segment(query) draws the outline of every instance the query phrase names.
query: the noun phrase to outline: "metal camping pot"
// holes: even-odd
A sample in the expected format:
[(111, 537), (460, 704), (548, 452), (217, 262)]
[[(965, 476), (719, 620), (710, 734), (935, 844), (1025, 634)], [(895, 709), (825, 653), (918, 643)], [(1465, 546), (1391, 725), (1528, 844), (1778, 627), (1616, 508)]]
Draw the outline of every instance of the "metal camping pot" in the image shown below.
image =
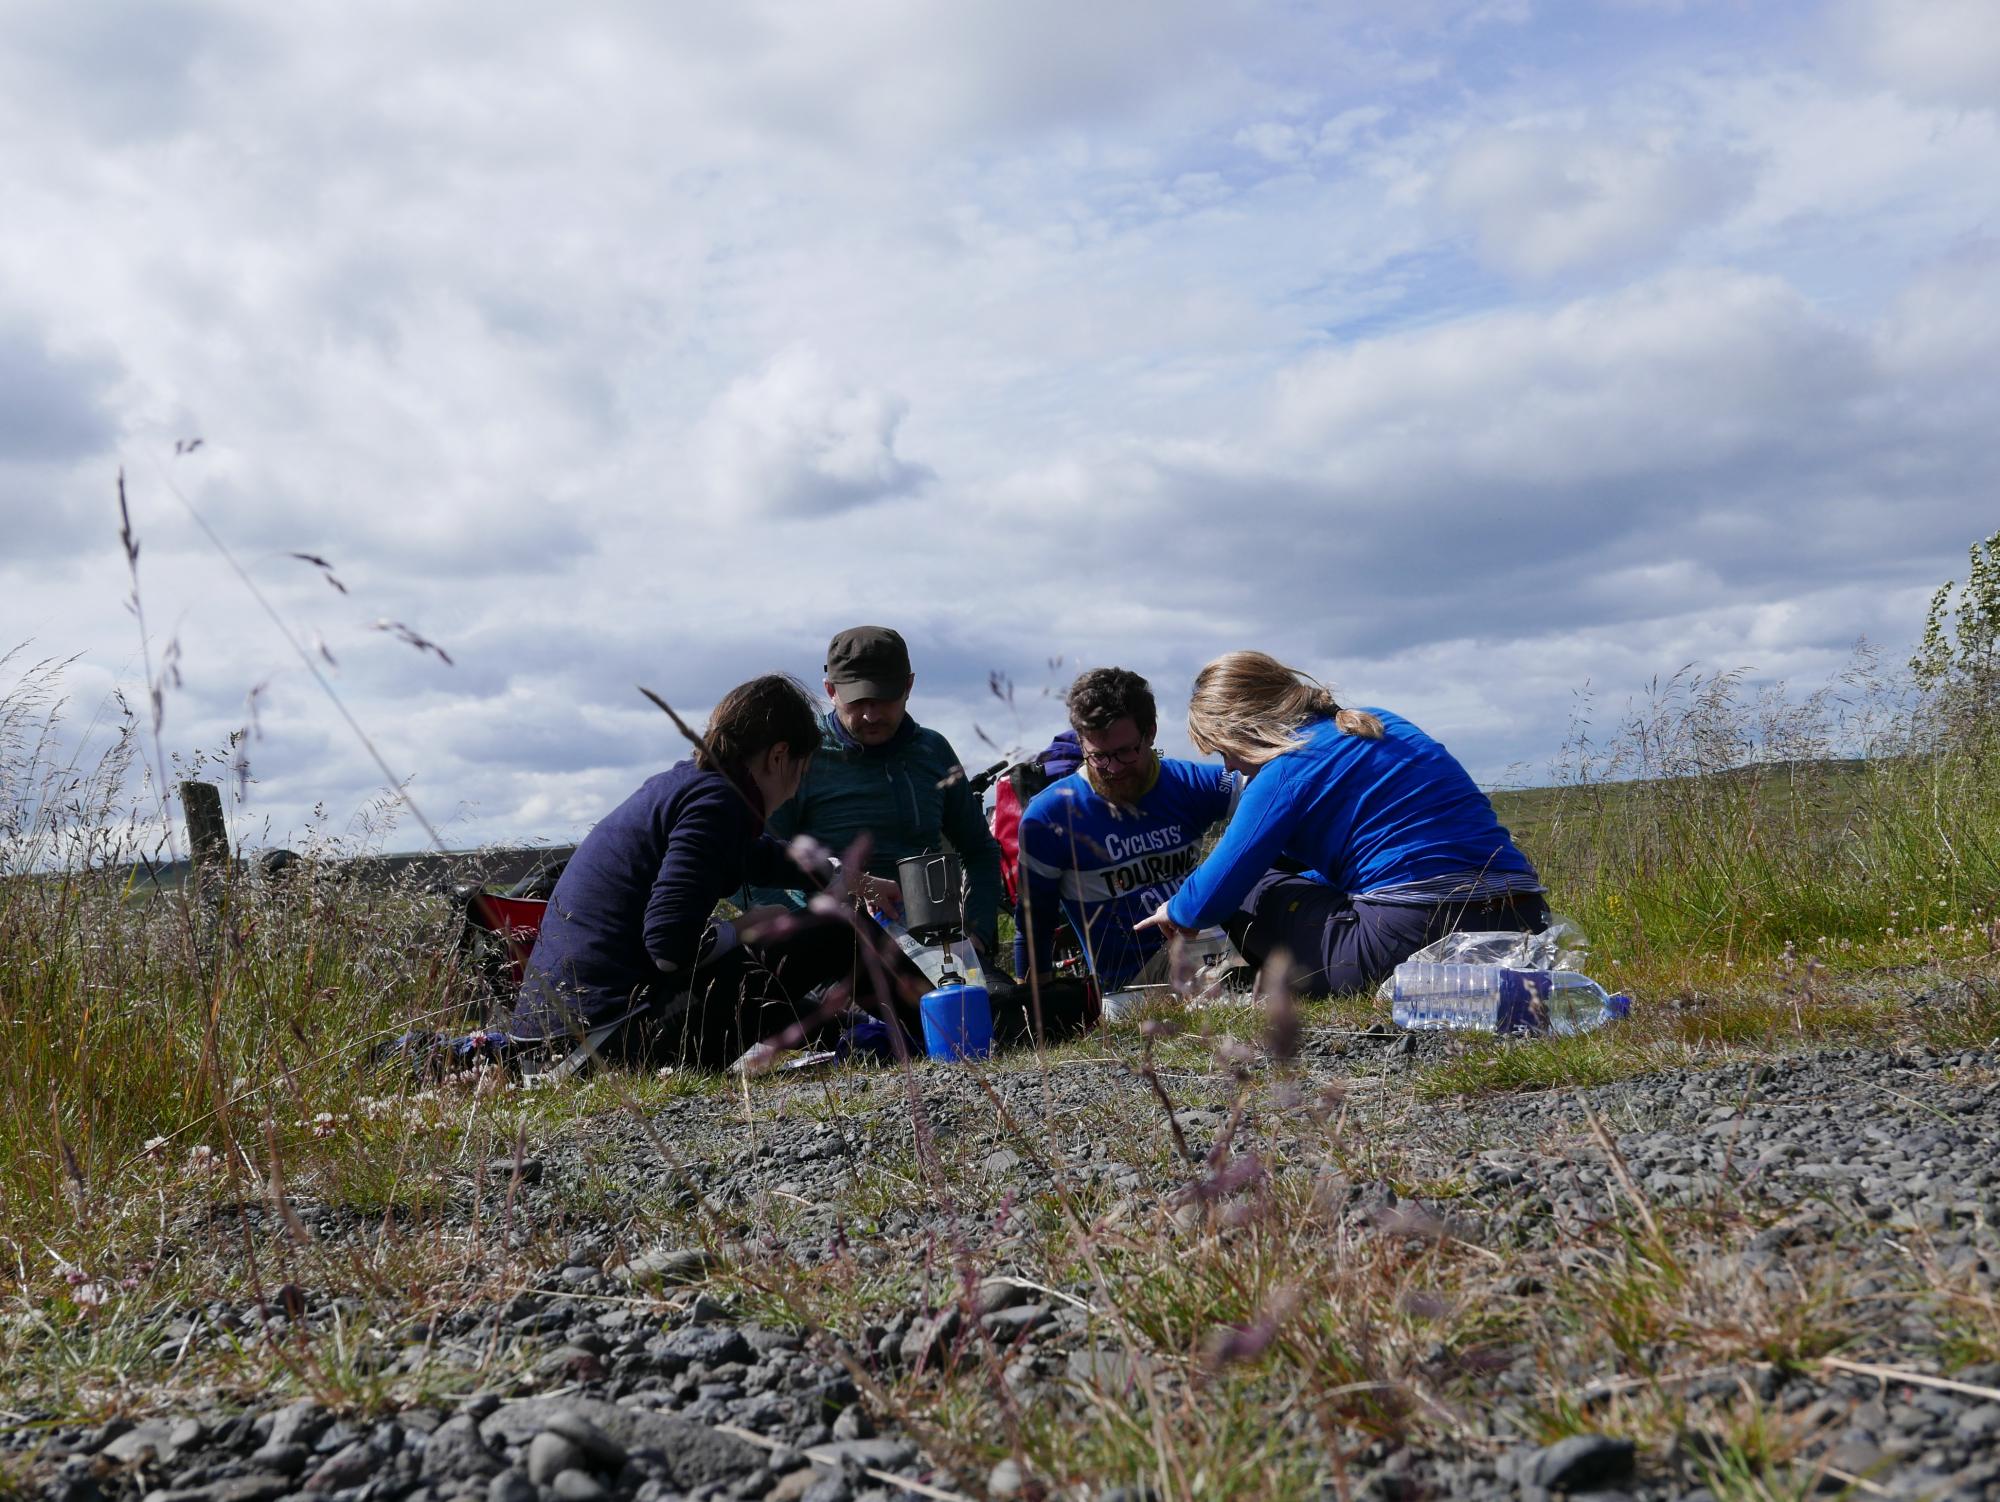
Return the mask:
[(904, 923), (912, 935), (922, 942), (933, 943), (963, 930), (962, 867), (958, 856), (951, 852), (932, 852), (905, 858), (896, 865), (904, 909)]

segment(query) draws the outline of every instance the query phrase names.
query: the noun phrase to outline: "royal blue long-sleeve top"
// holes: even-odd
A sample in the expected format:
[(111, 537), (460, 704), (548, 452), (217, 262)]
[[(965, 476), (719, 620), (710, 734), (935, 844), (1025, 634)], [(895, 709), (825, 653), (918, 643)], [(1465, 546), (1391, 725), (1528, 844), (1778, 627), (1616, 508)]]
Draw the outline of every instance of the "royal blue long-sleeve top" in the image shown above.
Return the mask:
[(669, 995), (687, 985), (716, 902), (748, 881), (788, 886), (815, 885), (790, 859), (783, 845), (763, 832), (764, 812), (754, 787), (738, 784), (719, 772), (700, 770), (690, 758), (650, 778), (595, 826), (579, 845), (556, 885), (526, 969), (510, 1032), (521, 1038), (551, 1037), (616, 1019), (635, 1008), (639, 991), (664, 986)]
[(1352, 896), (1407, 901), (1504, 890), (1539, 890), (1538, 877), (1467, 772), (1445, 748), (1406, 719), (1374, 709), (1386, 732), (1379, 741), (1342, 732), (1330, 717), (1301, 726), (1302, 744), (1275, 757), (1254, 773), (1217, 845), (1168, 902), (1168, 917), (1178, 926), (1201, 929), (1235, 913), (1253, 884), (1283, 860)]

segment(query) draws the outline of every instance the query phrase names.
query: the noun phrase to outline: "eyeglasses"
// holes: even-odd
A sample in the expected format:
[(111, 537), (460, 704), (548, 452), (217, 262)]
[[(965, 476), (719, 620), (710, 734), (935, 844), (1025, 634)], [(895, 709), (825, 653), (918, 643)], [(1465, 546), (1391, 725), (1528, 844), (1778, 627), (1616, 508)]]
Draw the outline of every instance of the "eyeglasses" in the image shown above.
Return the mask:
[(1115, 767), (1135, 765), (1150, 749), (1149, 745), (1143, 742), (1102, 752), (1083, 750), (1083, 759), (1093, 767), (1102, 770), (1108, 770)]

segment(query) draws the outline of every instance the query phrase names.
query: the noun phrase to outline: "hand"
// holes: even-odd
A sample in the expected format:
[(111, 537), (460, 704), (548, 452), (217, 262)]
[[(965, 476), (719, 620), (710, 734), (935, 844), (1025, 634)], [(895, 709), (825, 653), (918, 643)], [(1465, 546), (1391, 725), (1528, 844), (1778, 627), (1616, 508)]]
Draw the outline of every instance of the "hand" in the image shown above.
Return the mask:
[(900, 921), (903, 914), (901, 888), (895, 881), (864, 874), (858, 880), (858, 894), (871, 913), (883, 915)]
[(1169, 915), (1169, 904), (1163, 901), (1154, 913), (1133, 926), (1135, 932), (1156, 929), (1160, 930), (1163, 938), (1170, 942), (1177, 938), (1191, 938), (1200, 931), (1194, 929), (1184, 928), (1173, 922)]

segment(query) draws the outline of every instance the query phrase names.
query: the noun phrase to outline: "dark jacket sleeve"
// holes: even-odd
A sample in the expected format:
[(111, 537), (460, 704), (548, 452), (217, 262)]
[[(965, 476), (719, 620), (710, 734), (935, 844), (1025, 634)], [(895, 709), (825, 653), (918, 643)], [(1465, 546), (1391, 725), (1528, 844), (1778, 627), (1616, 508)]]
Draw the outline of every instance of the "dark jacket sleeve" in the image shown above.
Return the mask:
[(646, 906), (644, 928), (645, 947), (656, 968), (666, 975), (684, 978), (692, 971), (704, 931), (719, 898), (743, 884), (750, 846), (756, 840), (752, 818), (736, 791), (718, 779), (714, 788), (690, 796), (678, 806), (660, 866)]
[(789, 854), (787, 841), (775, 838), (774, 832), (761, 835), (749, 849), (745, 871), (752, 890), (776, 888), (803, 892), (809, 895), (825, 886), (821, 879), (797, 865)]
[(988, 826), (978, 796), (974, 794), (963, 775), (959, 775), (944, 789), (941, 819), (942, 833), (959, 855), (966, 873), (967, 889), (965, 916), (968, 929), (982, 939), (990, 953), (996, 941), (1002, 888), (999, 847)]
[[(736, 898), (742, 907), (773, 905), (797, 909), (821, 883), (804, 880), (786, 856), (782, 865), (770, 864), (768, 857), (758, 856), (753, 859), (748, 879), (749, 884)], [(767, 832), (781, 848), (805, 825), (804, 808), (809, 790), (803, 786), (796, 795), (771, 813), (764, 823)]]

